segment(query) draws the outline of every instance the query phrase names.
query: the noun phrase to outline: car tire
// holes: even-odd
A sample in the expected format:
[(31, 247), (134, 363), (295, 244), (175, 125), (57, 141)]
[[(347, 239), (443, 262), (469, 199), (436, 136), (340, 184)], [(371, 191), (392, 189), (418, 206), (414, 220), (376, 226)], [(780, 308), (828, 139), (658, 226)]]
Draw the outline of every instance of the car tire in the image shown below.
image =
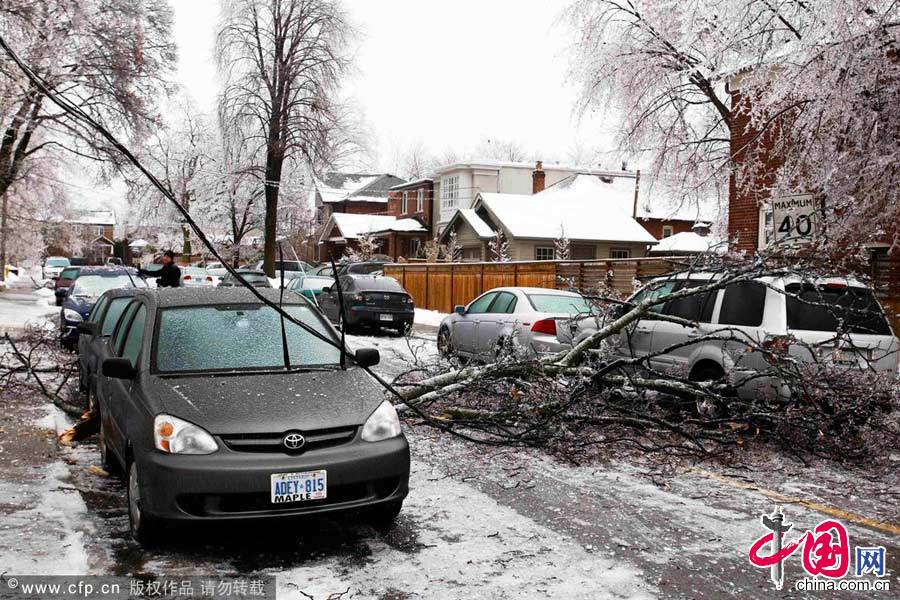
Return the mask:
[(452, 337), (450, 331), (446, 326), (442, 326), (439, 331), (437, 341), (437, 346), (439, 355), (444, 358), (450, 358), (453, 354)]
[(367, 510), (366, 519), (374, 528), (380, 531), (387, 531), (394, 525), (395, 521), (402, 509), (403, 501), (397, 500), (374, 507)]
[[(719, 417), (726, 413), (727, 408), (721, 401), (700, 396), (693, 395), (693, 399), (696, 411), (700, 416), (712, 418)], [(703, 382), (724, 380), (725, 376), (725, 372), (719, 365), (707, 364), (695, 368), (690, 374), (689, 380), (693, 382)]]
[(356, 330), (348, 324), (346, 324), (341, 313), (338, 316), (338, 329), (348, 335), (352, 334)]
[(141, 506), (140, 493), (140, 476), (136, 463), (132, 459), (128, 465), (126, 480), (127, 494), (127, 504), (131, 536), (142, 545), (151, 545), (159, 539), (160, 528), (158, 520), (144, 512)]

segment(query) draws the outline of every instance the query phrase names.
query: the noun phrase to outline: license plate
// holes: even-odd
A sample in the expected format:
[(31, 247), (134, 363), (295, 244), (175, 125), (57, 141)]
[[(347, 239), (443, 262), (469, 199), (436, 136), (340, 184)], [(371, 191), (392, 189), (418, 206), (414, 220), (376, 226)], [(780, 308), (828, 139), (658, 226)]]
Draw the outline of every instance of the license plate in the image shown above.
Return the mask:
[(393, 319), (393, 315), (389, 314), (380, 314), (379, 316), (381, 321), (392, 321)]
[(319, 471), (271, 474), (270, 479), (270, 492), (271, 502), (279, 504), (323, 499), (327, 497), (327, 473), (324, 469)]

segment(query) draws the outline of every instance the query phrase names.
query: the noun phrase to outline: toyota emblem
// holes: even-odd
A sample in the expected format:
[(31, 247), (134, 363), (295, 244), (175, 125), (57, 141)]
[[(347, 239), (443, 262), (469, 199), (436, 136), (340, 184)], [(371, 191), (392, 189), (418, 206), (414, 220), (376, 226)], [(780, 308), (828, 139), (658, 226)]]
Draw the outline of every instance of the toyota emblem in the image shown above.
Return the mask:
[(305, 438), (299, 433), (295, 432), (291, 432), (284, 435), (282, 442), (285, 448), (289, 450), (300, 450), (305, 444)]

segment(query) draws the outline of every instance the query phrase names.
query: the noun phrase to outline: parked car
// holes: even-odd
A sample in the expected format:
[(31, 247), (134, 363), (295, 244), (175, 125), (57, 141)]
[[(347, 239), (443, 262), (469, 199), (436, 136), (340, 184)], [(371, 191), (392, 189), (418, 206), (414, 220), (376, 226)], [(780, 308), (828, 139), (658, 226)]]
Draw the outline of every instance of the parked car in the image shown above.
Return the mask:
[(56, 306), (62, 306), (64, 300), (69, 287), (72, 285), (81, 267), (74, 266), (70, 266), (64, 268), (54, 282), (54, 290)]
[(558, 352), (572, 346), (574, 326), (578, 332), (578, 340), (597, 330), (599, 320), (591, 303), (579, 294), (555, 289), (520, 287), (503, 287), (490, 290), (477, 297), (466, 306), (456, 306), (453, 313), (443, 319), (438, 330), (438, 351), (443, 356), (456, 355), (490, 361), (509, 349), (518, 349), (536, 355)]
[(322, 292), (324, 288), (329, 287), (335, 282), (332, 277), (305, 275), (293, 279), (286, 285), (285, 289), (297, 293), (301, 294), (314, 301), (318, 304), (318, 297)]
[[(109, 469), (121, 468), (126, 474), (127, 503), (132, 536), (143, 542), (160, 532), (160, 522), (279, 518), (360, 509), (379, 524), (389, 524), (397, 515), (408, 492), (409, 448), (394, 408), (360, 366), (378, 364), (378, 350), (360, 349), (342, 370), (338, 350), (288, 321), (285, 326), (289, 363), (286, 367), (282, 341), (282, 319), (245, 289), (229, 289), (212, 296), (195, 289), (177, 289), (156, 293), (140, 292), (127, 307), (108, 342), (111, 356), (103, 361), (97, 390), (102, 460)], [(289, 293), (284, 299), (285, 310), (336, 344), (337, 333), (307, 299)], [(268, 299), (279, 302), (278, 291), (264, 290)]]
[[(249, 283), (254, 287), (263, 288), (269, 288), (273, 287), (264, 272), (258, 270), (238, 269), (236, 272)], [(230, 273), (226, 272), (217, 285), (217, 287), (232, 287), (241, 286), (241, 283)]]
[(76, 326), (79, 333), (77, 345), (79, 370), (79, 389), (87, 395), (89, 408), (94, 408), (97, 378), (102, 361), (108, 356), (108, 347), (107, 340), (112, 333), (125, 307), (137, 293), (145, 288), (126, 287), (112, 289), (104, 293), (95, 304), (87, 318)]
[(214, 283), (210, 280), (206, 269), (199, 267), (181, 267), (181, 287), (213, 287)]
[(42, 275), (43, 279), (55, 279), (59, 276), (63, 268), (70, 266), (70, 260), (66, 257), (52, 256), (46, 258), (42, 267)]
[[(283, 265), (285, 279), (292, 279), (312, 270), (312, 266), (303, 261), (293, 260), (285, 260), (283, 261), (275, 261), (275, 268), (276, 278), (280, 278)], [(254, 265), (253, 269), (263, 271), (264, 261), (260, 260)]]
[[(325, 315), (334, 323), (346, 328), (347, 333), (360, 327), (385, 328), (393, 329), (401, 335), (411, 328), (414, 317), (414, 306), (412, 298), (396, 280), (388, 277), (364, 275), (343, 275), (338, 278), (336, 284), (323, 288), (318, 298), (319, 306)], [(338, 289), (339, 284), (343, 295), (346, 322), (342, 322)]]
[(64, 300), (60, 314), (60, 341), (62, 346), (70, 350), (76, 349), (79, 335), (77, 328), (78, 324), (88, 318), (94, 305), (102, 294), (111, 289), (123, 287), (146, 287), (147, 283), (132, 274), (122, 267), (81, 267), (73, 283), (69, 288)]
[[(684, 373), (690, 380), (699, 381), (727, 379), (741, 398), (750, 398), (762, 393), (786, 394), (781, 381), (763, 374), (771, 368), (768, 360), (772, 357), (762, 352), (748, 352), (745, 343), (725, 339), (730, 333), (717, 334), (715, 330), (726, 327), (740, 331), (748, 340), (802, 362), (814, 362), (896, 373), (900, 346), (871, 288), (856, 280), (837, 277), (804, 281), (796, 277), (767, 277), (752, 281), (739, 282), (715, 291), (691, 296), (657, 305), (655, 311), (697, 322), (698, 327), (688, 327), (668, 321), (643, 319), (619, 335), (614, 345), (616, 352), (625, 357), (646, 356), (701, 336), (712, 335), (714, 339), (684, 346), (648, 359), (651, 369)], [(690, 273), (652, 280), (629, 300), (635, 302), (708, 283), (719, 276), (714, 273)], [(836, 336), (837, 329), (842, 322), (846, 335)]]
[(339, 275), (351, 274), (354, 275), (382, 275), (385, 265), (393, 262), (389, 260), (374, 260), (370, 261), (345, 263), (337, 266)]

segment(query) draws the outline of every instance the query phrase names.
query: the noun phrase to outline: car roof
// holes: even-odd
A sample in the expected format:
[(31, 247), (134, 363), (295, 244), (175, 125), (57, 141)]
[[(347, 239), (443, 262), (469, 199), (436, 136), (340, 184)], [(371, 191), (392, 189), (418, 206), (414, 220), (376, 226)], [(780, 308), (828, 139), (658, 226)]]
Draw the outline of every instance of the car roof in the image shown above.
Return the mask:
[(80, 266), (79, 276), (84, 275), (96, 274), (103, 275), (127, 275), (131, 274), (125, 267), (121, 266)]
[(518, 286), (495, 287), (486, 291), (489, 292), (505, 291), (512, 292), (516, 292), (516, 291), (527, 294), (544, 294), (568, 296), (581, 296), (580, 294), (566, 290), (562, 290), (551, 288), (530, 287)]
[[(152, 308), (163, 308), (185, 306), (208, 306), (242, 304), (263, 304), (252, 292), (243, 287), (222, 288), (202, 287), (188, 288), (180, 287), (178, 288), (159, 288), (151, 290), (141, 289), (134, 296), (144, 298)], [(309, 305), (308, 301), (303, 296), (296, 294), (285, 294), (280, 303), (287, 305)], [(277, 304), (280, 300), (279, 291), (271, 288), (254, 288), (265, 298)]]
[(125, 297), (133, 297), (142, 292), (146, 292), (148, 288), (127, 287), (125, 288), (115, 288), (104, 292), (101, 297), (106, 297), (111, 299)]

